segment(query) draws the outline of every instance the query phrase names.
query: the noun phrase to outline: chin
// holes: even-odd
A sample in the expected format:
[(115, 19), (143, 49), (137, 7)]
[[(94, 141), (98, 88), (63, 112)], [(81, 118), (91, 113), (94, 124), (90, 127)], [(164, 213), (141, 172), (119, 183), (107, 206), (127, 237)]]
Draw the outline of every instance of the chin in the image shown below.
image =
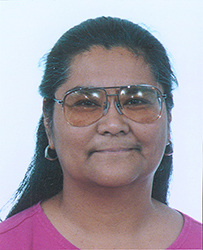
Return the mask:
[(97, 185), (97, 186), (108, 187), (112, 187), (110, 188), (117, 187), (121, 187), (130, 185), (134, 183), (136, 179), (140, 178), (139, 177), (139, 173), (136, 172), (138, 171), (126, 171), (126, 169), (117, 169), (106, 170), (106, 172), (103, 168), (104, 171), (98, 173), (92, 173), (91, 177), (91, 181)]

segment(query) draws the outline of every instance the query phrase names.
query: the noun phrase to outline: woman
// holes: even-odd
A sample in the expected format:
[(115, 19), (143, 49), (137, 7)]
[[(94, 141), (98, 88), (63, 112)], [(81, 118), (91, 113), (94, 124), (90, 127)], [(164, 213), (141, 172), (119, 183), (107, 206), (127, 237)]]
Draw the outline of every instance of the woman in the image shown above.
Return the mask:
[(172, 167), (172, 145), (170, 139), (171, 110), (173, 106), (172, 89), (177, 82), (172, 70), (165, 50), (158, 40), (147, 31), (128, 21), (115, 18), (102, 17), (84, 22), (65, 33), (57, 42), (47, 57), (46, 68), (40, 88), (40, 92), (43, 98), (43, 115), (40, 121), (37, 137), (36, 153), (16, 196), (17, 200), (7, 219), (1, 225), (0, 242), (4, 249), (190, 249), (201, 249), (201, 225), (188, 216), (167, 207), (167, 193)]

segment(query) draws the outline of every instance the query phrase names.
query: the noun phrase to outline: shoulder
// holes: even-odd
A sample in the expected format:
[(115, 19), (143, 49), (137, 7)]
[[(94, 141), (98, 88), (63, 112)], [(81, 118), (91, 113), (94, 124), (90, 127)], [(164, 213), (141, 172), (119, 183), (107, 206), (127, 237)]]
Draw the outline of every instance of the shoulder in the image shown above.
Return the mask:
[(4, 250), (8, 250), (12, 249), (19, 250), (24, 250), (33, 249), (37, 250), (68, 249), (78, 249), (64, 238), (54, 227), (50, 222), (44, 213), (40, 203), (37, 204), (7, 219), (0, 224), (0, 248)]
[(168, 249), (202, 249), (202, 223), (199, 222), (187, 215), (182, 213), (184, 220), (184, 224), (182, 229), (181, 232), (178, 237), (175, 241)]
[(11, 217), (0, 223), (0, 246), (5, 250), (14, 249), (18, 250), (23, 249), (31, 249), (30, 246), (31, 241), (33, 233), (33, 228), (37, 226), (35, 226), (36, 214), (38, 213), (40, 206), (40, 204), (38, 204), (25, 210)]
[(0, 235), (1, 235), (10, 231), (12, 231), (19, 228), (23, 228), (29, 226), (32, 222), (35, 217), (36, 213), (39, 212), (40, 208), (40, 204), (38, 202), (38, 204), (31, 207), (11, 217), (0, 223)]

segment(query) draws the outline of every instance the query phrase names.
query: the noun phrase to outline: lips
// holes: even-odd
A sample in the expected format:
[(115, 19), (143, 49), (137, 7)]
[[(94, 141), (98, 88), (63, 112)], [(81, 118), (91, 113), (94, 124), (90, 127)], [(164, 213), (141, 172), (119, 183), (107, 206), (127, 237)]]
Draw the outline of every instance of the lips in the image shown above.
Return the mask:
[(89, 156), (90, 156), (95, 153), (99, 153), (103, 154), (104, 153), (109, 154), (107, 153), (111, 154), (130, 152), (135, 150), (136, 151), (141, 151), (141, 146), (137, 145), (136, 146), (132, 146), (118, 147), (119, 146), (115, 147), (106, 147), (96, 148), (92, 150), (89, 151)]
[(106, 148), (108, 149), (104, 149), (96, 151), (94, 152), (107, 153), (109, 152), (110, 153), (125, 152), (130, 151), (135, 149), (132, 148)]

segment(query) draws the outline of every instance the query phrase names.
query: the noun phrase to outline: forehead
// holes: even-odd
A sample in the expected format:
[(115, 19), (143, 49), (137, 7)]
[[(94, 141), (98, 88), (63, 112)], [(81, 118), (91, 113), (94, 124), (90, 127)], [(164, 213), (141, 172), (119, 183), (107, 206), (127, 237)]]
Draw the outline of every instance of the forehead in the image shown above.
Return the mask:
[(102, 47), (98, 46), (94, 46), (89, 50), (75, 56), (71, 64), (70, 69), (70, 75), (66, 83), (58, 89), (63, 93), (75, 87), (80, 86), (107, 87), (126, 85), (141, 84), (157, 85), (156, 81), (155, 81), (151, 72), (150, 67), (144, 60), (142, 56), (138, 56), (134, 54), (126, 48), (119, 47), (115, 47), (108, 50)]

